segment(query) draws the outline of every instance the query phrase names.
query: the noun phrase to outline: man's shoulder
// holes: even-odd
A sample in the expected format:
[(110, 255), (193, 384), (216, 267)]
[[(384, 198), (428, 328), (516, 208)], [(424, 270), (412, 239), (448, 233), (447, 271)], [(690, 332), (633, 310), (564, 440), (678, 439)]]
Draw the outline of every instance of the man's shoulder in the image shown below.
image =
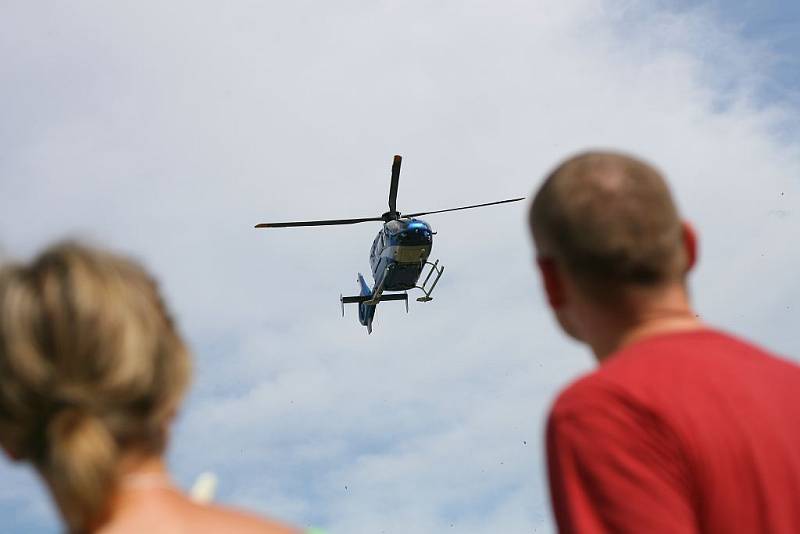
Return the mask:
[(800, 376), (800, 366), (788, 359), (777, 356), (766, 349), (733, 334), (710, 328), (658, 335), (637, 342), (623, 349), (610, 358), (609, 362), (601, 367), (601, 371), (609, 378), (624, 382), (666, 385), (678, 385), (689, 386), (693, 383), (702, 388), (706, 379), (718, 382), (720, 376), (742, 375), (744, 379), (753, 378), (762, 373), (787, 373)]
[(563, 416), (573, 413), (599, 412), (611, 405), (624, 404), (631, 407), (646, 401), (648, 396), (671, 384), (676, 374), (693, 371), (683, 369), (694, 364), (692, 356), (710, 343), (729, 342), (734, 339), (712, 330), (702, 330), (682, 333), (655, 336), (638, 341), (614, 353), (596, 369), (578, 378), (561, 391), (552, 408), (552, 413)]
[(554, 414), (598, 412), (609, 408), (623, 406), (630, 409), (657, 410), (666, 409), (682, 395), (696, 396), (698, 392), (719, 390), (721, 381), (733, 388), (736, 383), (763, 381), (775, 378), (781, 382), (792, 381), (800, 385), (800, 366), (790, 360), (778, 357), (747, 341), (730, 334), (711, 329), (705, 329), (657, 336), (636, 342), (613, 355), (596, 369), (571, 383), (559, 394), (552, 408)]
[(557, 396), (551, 408), (551, 416), (558, 417), (566, 417), (579, 413), (584, 414), (591, 410), (598, 410), (620, 395), (624, 395), (624, 389), (608, 379), (607, 373), (601, 368), (590, 372), (578, 378), (565, 387)]

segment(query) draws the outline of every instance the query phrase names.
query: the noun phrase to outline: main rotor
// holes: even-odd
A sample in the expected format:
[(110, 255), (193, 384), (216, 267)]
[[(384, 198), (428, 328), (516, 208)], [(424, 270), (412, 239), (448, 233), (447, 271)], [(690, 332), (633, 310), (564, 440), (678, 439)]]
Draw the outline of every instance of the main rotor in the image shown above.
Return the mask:
[(401, 214), (396, 210), (396, 199), (398, 190), (400, 169), (401, 168), (402, 158), (400, 155), (394, 155), (391, 173), (391, 178), (388, 203), (389, 205), (389, 211), (385, 212), (381, 217), (383, 221), (387, 222), (399, 219)]
[[(391, 178), (388, 201), (389, 210), (378, 217), (372, 217), (349, 219), (298, 221), (255, 224), (255, 228), (277, 228), (311, 226), (345, 225), (373, 221), (380, 221), (387, 222), (399, 219), (401, 214), (396, 207), (396, 202), (402, 158), (400, 155), (395, 155), (393, 161), (391, 172)], [(431, 214), (462, 210), (524, 200), (524, 197), (512, 199), (440, 210), (414, 213), (404, 215), (404, 217), (411, 218)]]

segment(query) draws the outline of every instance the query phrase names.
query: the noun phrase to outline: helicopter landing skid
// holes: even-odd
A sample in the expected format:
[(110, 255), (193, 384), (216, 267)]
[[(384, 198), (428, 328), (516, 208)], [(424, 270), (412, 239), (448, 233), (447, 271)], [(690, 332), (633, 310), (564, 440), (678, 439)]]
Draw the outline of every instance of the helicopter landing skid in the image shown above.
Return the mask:
[[(424, 296), (419, 297), (415, 300), (419, 302), (428, 302), (432, 300), (431, 294), (436, 286), (444, 271), (444, 266), (439, 266), (439, 261), (438, 259), (433, 263), (427, 262), (425, 263), (431, 267), (425, 279), (421, 285), (415, 287), (423, 292)], [(427, 287), (428, 283), (432, 280), (430, 287)], [(437, 274), (433, 276), (435, 272)]]

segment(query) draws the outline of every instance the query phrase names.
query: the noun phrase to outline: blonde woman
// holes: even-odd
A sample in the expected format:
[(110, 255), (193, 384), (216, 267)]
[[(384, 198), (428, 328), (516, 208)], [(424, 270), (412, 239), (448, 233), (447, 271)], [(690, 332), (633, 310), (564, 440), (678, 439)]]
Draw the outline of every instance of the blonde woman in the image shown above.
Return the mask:
[(31, 463), (46, 482), (70, 533), (138, 534), (221, 533), (286, 534), (298, 531), (235, 510), (193, 502), (172, 483), (162, 459), (171, 423), (190, 380), (190, 357), (151, 277), (137, 264), (112, 254), (68, 243), (48, 249), (30, 264), (6, 266), (0, 270), (0, 444), (12, 459)]

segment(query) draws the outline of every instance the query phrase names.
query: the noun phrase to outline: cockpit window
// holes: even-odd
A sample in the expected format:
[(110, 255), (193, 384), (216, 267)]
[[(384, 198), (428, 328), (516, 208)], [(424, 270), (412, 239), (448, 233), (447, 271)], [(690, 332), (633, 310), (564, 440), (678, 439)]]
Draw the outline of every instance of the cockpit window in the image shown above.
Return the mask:
[(373, 255), (379, 253), (382, 248), (382, 244), (383, 232), (380, 232), (375, 238), (373, 242), (372, 249), (372, 253)]
[(426, 223), (423, 222), (418, 220), (412, 220), (407, 226), (408, 231), (409, 230), (424, 230), (428, 232), (429, 228)]
[(405, 226), (400, 221), (396, 220), (392, 220), (387, 223), (385, 227), (390, 233), (395, 234), (403, 230)]

